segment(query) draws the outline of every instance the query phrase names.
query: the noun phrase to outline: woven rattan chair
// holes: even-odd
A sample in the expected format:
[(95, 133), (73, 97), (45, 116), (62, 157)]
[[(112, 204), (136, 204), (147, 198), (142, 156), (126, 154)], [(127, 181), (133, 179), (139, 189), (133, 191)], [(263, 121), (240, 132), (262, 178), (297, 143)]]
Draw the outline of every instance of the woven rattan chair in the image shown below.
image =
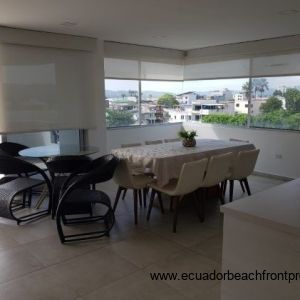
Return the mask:
[[(111, 179), (118, 164), (118, 159), (112, 155), (106, 155), (94, 160), (69, 176), (62, 187), (62, 195), (59, 201), (56, 213), (56, 220), (57, 228), (60, 240), (63, 243), (67, 242), (91, 239), (99, 238), (103, 236), (109, 236), (109, 233), (115, 221), (114, 214), (109, 196), (102, 191), (94, 190), (87, 190), (85, 186), (90, 186), (98, 183), (107, 181)], [(62, 223), (69, 225), (96, 222), (101, 223), (101, 228), (98, 230), (94, 230), (91, 232), (83, 232), (76, 234), (65, 234)], [(70, 217), (64, 215), (66, 211), (65, 207), (85, 203), (90, 204), (93, 210), (93, 214), (85, 216), (79, 216)], [(82, 176), (78, 176), (78, 174), (83, 174)]]
[[(17, 158), (6, 155), (0, 155), (0, 173), (5, 175), (14, 177), (15, 178), (0, 185), (0, 217), (3, 217), (17, 221), (17, 225), (23, 222), (31, 221), (44, 216), (50, 214), (51, 210), (52, 189), (50, 181), (44, 171), (36, 166), (30, 163)], [(44, 209), (38, 210), (32, 212), (31, 203), (31, 198), (26, 201), (26, 195), (34, 188), (38, 186), (45, 185), (47, 186), (49, 195), (48, 207)], [(21, 175), (31, 173), (39, 174), (42, 179), (37, 179)]]

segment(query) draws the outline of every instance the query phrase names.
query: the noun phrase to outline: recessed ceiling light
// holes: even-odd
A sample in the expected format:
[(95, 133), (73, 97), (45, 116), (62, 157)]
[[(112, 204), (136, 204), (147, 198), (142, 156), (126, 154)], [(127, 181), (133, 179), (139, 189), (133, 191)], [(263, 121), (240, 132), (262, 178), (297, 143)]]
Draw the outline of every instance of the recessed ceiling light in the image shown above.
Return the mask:
[(70, 27), (78, 25), (78, 23), (70, 21), (66, 21), (60, 24), (60, 25), (68, 27)]
[(288, 10), (283, 10), (278, 12), (278, 14), (283, 15), (295, 15), (300, 14), (300, 11), (295, 9), (290, 9)]

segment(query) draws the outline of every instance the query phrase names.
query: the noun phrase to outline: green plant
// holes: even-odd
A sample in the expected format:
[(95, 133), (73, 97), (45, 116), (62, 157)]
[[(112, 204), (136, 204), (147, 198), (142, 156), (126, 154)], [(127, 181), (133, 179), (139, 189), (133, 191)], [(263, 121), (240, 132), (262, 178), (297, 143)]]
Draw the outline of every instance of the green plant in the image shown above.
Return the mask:
[(193, 140), (197, 135), (196, 131), (190, 131), (182, 130), (178, 132), (178, 136), (183, 139), (188, 140)]

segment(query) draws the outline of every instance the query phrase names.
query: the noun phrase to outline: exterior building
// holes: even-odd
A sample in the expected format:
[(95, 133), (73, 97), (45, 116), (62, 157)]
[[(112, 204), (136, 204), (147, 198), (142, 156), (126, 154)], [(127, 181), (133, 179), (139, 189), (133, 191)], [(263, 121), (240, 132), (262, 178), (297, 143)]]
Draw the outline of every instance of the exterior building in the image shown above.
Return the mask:
[(208, 94), (208, 99), (215, 100), (217, 103), (231, 100), (233, 99), (233, 95), (231, 91), (229, 89), (225, 88), (226, 89), (220, 90), (210, 91)]
[(168, 113), (164, 107), (160, 105), (150, 104), (145, 104), (141, 106), (141, 124), (148, 125), (146, 124), (151, 124), (162, 123), (168, 121), (169, 117)]
[(233, 95), (233, 99), (236, 101), (240, 101), (247, 100), (245, 94), (241, 93), (237, 93)]
[(192, 106), (188, 106), (182, 107), (178, 106), (178, 107), (170, 109), (165, 109), (169, 116), (169, 118), (168, 122), (174, 123), (177, 122), (191, 121), (192, 119)]
[[(234, 103), (234, 112), (239, 113), (246, 114), (248, 113), (248, 109), (249, 103), (248, 105), (248, 100), (235, 100)], [(257, 98), (251, 100), (251, 110), (250, 108), (251, 115), (258, 115), (260, 112), (260, 108), (261, 104), (266, 102), (267, 100), (267, 98)]]
[(198, 98), (198, 94), (194, 92), (190, 91), (188, 92), (176, 95), (176, 100), (180, 103), (178, 104), (185, 105), (192, 105), (192, 102), (196, 100)]

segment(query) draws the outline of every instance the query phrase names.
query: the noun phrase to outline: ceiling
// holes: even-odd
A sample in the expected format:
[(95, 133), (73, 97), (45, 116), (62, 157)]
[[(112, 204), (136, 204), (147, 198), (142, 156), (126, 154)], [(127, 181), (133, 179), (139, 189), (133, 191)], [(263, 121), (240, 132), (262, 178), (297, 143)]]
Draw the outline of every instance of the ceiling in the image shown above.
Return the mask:
[(0, 0), (0, 25), (27, 29), (96, 37), (106, 40), (185, 50), (203, 47), (261, 39), (290, 35), (300, 34), (300, 0), (294, 0), (189, 0), (8, 0)]

